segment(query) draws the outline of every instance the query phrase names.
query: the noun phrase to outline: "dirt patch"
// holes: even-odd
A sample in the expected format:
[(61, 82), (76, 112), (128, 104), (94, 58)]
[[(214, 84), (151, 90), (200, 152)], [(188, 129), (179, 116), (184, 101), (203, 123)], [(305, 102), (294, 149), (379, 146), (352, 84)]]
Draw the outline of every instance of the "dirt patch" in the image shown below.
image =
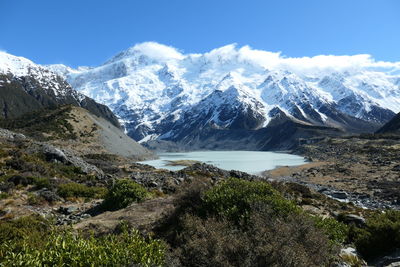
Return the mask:
[(278, 167), (272, 170), (263, 172), (262, 174), (263, 176), (267, 176), (273, 178), (275, 178), (283, 176), (289, 176), (299, 172), (307, 169), (319, 167), (329, 164), (328, 162), (312, 162), (297, 166), (286, 166)]
[(95, 230), (96, 233), (104, 233), (111, 232), (122, 221), (126, 221), (133, 227), (142, 231), (150, 231), (155, 222), (162, 218), (162, 216), (174, 208), (173, 201), (173, 197), (168, 197), (164, 198), (159, 198), (148, 200), (142, 203), (136, 203), (124, 209), (111, 212), (105, 212), (74, 225), (74, 229), (87, 230)]

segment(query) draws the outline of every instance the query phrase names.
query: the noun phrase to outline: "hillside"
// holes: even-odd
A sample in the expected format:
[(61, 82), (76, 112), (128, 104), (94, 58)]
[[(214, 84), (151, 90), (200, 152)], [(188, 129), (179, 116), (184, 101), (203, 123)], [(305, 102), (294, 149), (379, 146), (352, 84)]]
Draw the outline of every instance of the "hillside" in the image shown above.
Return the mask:
[(107, 120), (91, 113), (85, 109), (71, 105), (50, 109), (42, 110), (31, 113), (27, 113), (15, 119), (9, 119), (0, 121), (0, 127), (20, 132), (37, 140), (46, 141), (57, 146), (70, 149), (82, 155), (93, 154), (109, 154), (132, 158), (136, 160), (141, 159), (146, 159), (154, 157), (152, 153), (124, 134), (121, 129), (112, 124)]
[(400, 113), (397, 114), (397, 115), (392, 118), (394, 119), (392, 119), (383, 126), (376, 132), (379, 133), (400, 133)]

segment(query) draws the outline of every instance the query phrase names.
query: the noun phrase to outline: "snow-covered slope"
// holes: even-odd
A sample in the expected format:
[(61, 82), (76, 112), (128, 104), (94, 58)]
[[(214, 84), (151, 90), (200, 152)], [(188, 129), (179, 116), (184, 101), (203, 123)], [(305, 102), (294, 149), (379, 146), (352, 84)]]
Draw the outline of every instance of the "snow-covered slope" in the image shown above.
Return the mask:
[(117, 55), (98, 67), (73, 69), (60, 65), (47, 66), (64, 76), (71, 85), (82, 93), (110, 107), (120, 118), (131, 137), (142, 142), (157, 138), (175, 141), (181, 140), (207, 128), (223, 130), (249, 130), (254, 131), (268, 127), (278, 111), (299, 122), (311, 125), (337, 127), (352, 131), (373, 130), (393, 117), (400, 109), (400, 63), (377, 62), (367, 55), (345, 56), (319, 56), (311, 58), (288, 58), (276, 53), (251, 49), (247, 46), (238, 48), (234, 45), (225, 46), (203, 54), (184, 54), (173, 48), (156, 43), (149, 42), (136, 45)]
[(26, 58), (14, 56), (10, 54), (0, 51), (0, 74), (2, 74), (9, 77), (8, 82), (3, 80), (3, 83), (11, 83), (11, 79), (20, 79), (24, 77), (29, 77), (34, 79), (40, 85), (42, 89), (55, 96), (60, 97), (70, 96), (70, 95), (78, 100), (84, 98), (84, 96), (75, 90), (70, 87), (56, 72), (51, 71), (46, 68), (36, 64)]

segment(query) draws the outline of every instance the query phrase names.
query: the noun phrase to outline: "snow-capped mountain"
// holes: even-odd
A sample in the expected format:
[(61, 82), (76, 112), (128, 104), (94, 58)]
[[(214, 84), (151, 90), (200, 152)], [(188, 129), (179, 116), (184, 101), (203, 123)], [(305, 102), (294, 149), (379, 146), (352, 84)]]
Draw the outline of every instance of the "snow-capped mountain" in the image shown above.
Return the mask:
[[(173, 48), (156, 43), (149, 42), (136, 45), (124, 51), (97, 67), (73, 69), (62, 65), (52, 65), (47, 67), (66, 78), (69, 83), (80, 92), (111, 108), (125, 126), (128, 134), (136, 140), (143, 142), (155, 139), (168, 140), (204, 147), (217, 136), (225, 141), (234, 140), (238, 141), (256, 135), (273, 126), (284, 117), (298, 125), (335, 128), (353, 132), (366, 131), (373, 131), (393, 117), (400, 109), (400, 63), (382, 62), (375, 61), (367, 55), (345, 56), (318, 56), (310, 58), (288, 58), (276, 53), (251, 49), (247, 46), (238, 48), (234, 45), (225, 46), (203, 54), (184, 54)], [(255, 138), (254, 143), (260, 144), (260, 137)], [(242, 136), (233, 140), (232, 135)]]
[(69, 104), (82, 107), (97, 115), (105, 118), (117, 126), (119, 126), (118, 120), (109, 108), (78, 92), (69, 85), (63, 77), (45, 67), (36, 64), (26, 58), (14, 56), (4, 52), (0, 52), (0, 110), (1, 108), (0, 118), (12, 118), (43, 108), (56, 107), (54, 106)]

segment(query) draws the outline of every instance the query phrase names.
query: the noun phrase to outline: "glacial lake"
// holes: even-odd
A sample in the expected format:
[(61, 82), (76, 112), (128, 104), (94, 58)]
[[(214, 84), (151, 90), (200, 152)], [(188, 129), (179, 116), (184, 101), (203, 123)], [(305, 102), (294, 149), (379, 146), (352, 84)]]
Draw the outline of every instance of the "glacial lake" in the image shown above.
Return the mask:
[(295, 155), (284, 153), (264, 151), (197, 151), (193, 152), (158, 153), (159, 159), (139, 162), (141, 163), (150, 165), (156, 167), (176, 171), (184, 168), (187, 166), (170, 166), (171, 161), (190, 160), (199, 161), (204, 163), (211, 164), (219, 168), (227, 170), (237, 170), (253, 174), (259, 174), (266, 170), (271, 170), (279, 166), (294, 166), (303, 164), (307, 161), (303, 157)]

